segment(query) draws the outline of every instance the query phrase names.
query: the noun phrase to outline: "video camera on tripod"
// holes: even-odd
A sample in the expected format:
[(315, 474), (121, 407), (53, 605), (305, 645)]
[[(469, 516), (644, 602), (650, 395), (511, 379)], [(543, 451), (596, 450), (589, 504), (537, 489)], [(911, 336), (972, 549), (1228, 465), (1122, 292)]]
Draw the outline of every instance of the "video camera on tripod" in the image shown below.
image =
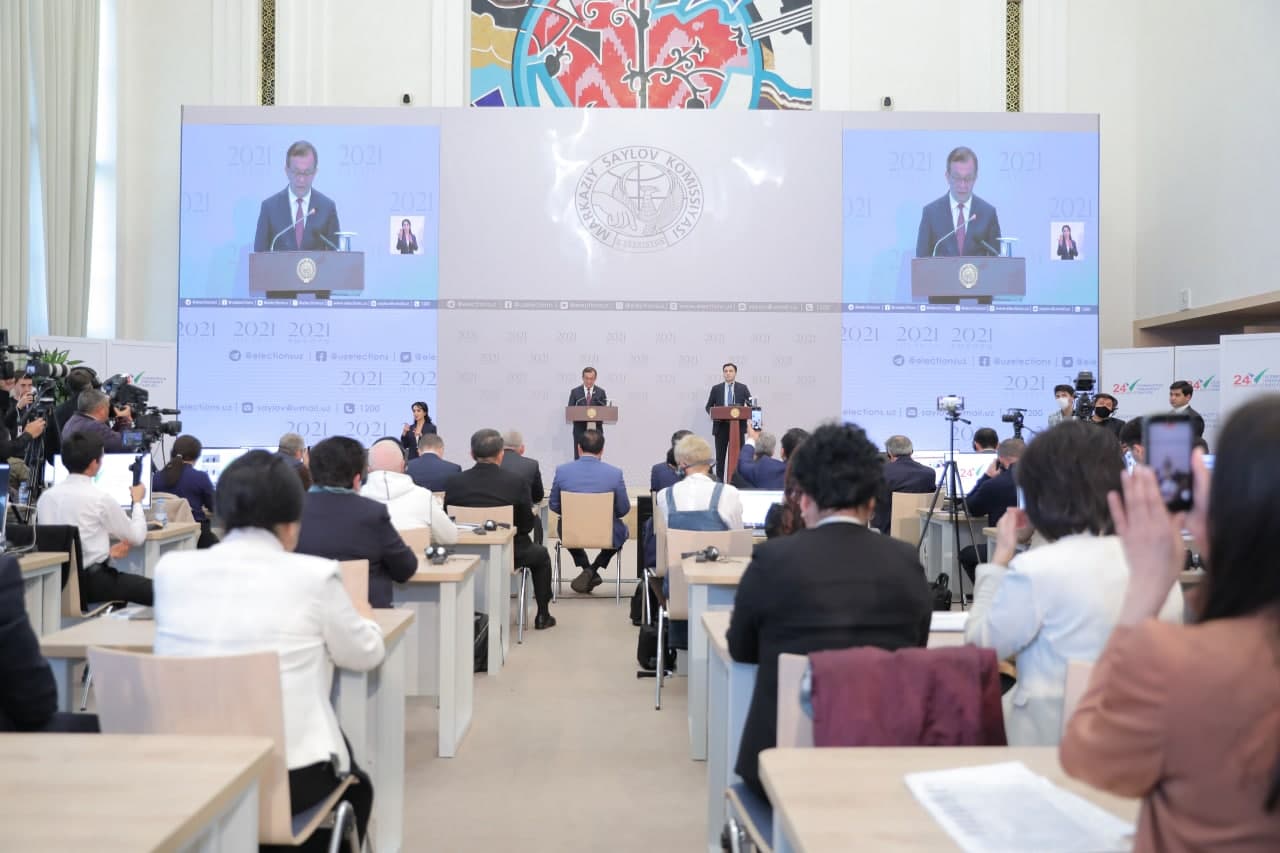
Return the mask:
[(1019, 439), (1023, 439), (1023, 434), (1026, 408), (1021, 408), (1014, 407), (1009, 409), (1001, 416), (1001, 422), (1013, 424), (1013, 437)]
[(1076, 419), (1084, 421), (1091, 420), (1093, 413), (1095, 396), (1094, 392), (1095, 380), (1092, 372), (1081, 370), (1074, 381), (1075, 397), (1076, 397), (1073, 414)]
[(148, 406), (149, 392), (137, 385), (125, 374), (117, 374), (102, 383), (102, 390), (110, 396), (112, 411), (128, 406), (132, 414), (132, 428), (122, 433), (127, 450), (140, 452), (149, 450), (152, 444), (163, 436), (179, 436), (182, 431), (182, 423), (178, 420), (164, 420), (165, 416), (180, 415), (180, 410)]

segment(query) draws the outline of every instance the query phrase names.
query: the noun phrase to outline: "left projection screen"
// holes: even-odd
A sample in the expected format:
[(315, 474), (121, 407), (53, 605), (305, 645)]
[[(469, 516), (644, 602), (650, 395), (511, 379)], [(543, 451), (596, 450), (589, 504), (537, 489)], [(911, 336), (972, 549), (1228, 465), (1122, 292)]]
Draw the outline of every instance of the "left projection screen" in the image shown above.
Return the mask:
[[(310, 441), (341, 433), (367, 442), (383, 435), (399, 435), (412, 400), (436, 406), (440, 126), (435, 110), (326, 109), (319, 124), (314, 110), (279, 108), (269, 111), (229, 108), (186, 108), (182, 124), (178, 354), (178, 402), (185, 426), (208, 446), (274, 446), (282, 434), (295, 431)], [(300, 140), (310, 144), (315, 156), (286, 157)]]

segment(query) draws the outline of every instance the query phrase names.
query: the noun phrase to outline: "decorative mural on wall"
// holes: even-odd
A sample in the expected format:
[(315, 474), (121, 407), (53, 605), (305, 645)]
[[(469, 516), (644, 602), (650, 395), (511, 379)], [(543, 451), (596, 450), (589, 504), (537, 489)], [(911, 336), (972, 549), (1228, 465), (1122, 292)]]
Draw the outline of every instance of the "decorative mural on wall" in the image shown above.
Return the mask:
[(553, 106), (557, 107), (811, 109), (813, 101), (813, 0), (500, 0), (471, 0), (471, 103), (475, 106)]

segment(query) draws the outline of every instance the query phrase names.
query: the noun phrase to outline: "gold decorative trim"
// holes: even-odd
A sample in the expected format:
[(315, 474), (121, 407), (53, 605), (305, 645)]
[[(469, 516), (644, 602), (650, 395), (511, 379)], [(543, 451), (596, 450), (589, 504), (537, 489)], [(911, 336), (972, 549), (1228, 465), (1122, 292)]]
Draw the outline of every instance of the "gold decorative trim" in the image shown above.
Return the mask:
[(265, 106), (274, 105), (275, 91), (275, 44), (276, 0), (261, 0), (260, 29), (260, 103)]
[(1022, 0), (1006, 0), (1006, 78), (1005, 109), (1009, 112), (1021, 112), (1021, 56)]

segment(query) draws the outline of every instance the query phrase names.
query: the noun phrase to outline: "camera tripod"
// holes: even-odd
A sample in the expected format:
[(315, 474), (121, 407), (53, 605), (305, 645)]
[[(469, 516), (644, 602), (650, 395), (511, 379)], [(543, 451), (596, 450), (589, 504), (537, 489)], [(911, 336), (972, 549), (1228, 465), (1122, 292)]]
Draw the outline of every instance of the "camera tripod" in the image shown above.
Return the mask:
[[(965, 506), (966, 497), (955, 459), (955, 444), (956, 422), (962, 422), (969, 425), (970, 421), (960, 417), (958, 411), (950, 411), (947, 415), (950, 435), (948, 456), (944, 463), (942, 473), (929, 505), (929, 510), (922, 527), (921, 536), (917, 546), (918, 553), (927, 538), (939, 497), (948, 492), (952, 499), (943, 502), (952, 531), (954, 548), (953, 552), (954, 570), (957, 583), (961, 609), (966, 609), (964, 590), (964, 573), (960, 563), (961, 540), (960, 533), (960, 509)], [(971, 542), (977, 545), (977, 539), (974, 535), (973, 520), (966, 511), (964, 520), (968, 527)], [(945, 576), (945, 572), (940, 572), (939, 578)]]

